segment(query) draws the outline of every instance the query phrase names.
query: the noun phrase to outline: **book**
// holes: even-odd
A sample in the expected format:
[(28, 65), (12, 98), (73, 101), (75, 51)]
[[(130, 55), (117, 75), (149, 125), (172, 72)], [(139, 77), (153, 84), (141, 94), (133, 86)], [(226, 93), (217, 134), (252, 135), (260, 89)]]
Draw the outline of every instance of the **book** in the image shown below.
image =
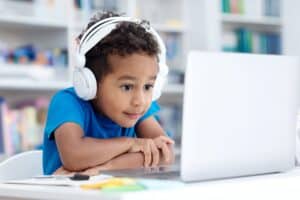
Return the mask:
[(279, 17), (280, 15), (280, 2), (281, 4), (280, 0), (264, 0), (264, 15), (267, 16)]
[(12, 107), (8, 105), (5, 99), (0, 97), (0, 154), (3, 153), (8, 156), (27, 150), (35, 149), (42, 144), (43, 134), (43, 128), (45, 123), (48, 104), (49, 104), (49, 100), (45, 98), (41, 97), (34, 100), (22, 101)]
[(2, 97), (0, 97), (0, 154), (4, 154), (5, 152), (4, 153), (5, 148), (4, 137), (4, 118), (2, 105), (5, 103), (5, 99)]
[(1, 119), (0, 124), (1, 122), (1, 131), (0, 129), (1, 135), (1, 139), (3, 147), (3, 153), (5, 153), (7, 155), (11, 155), (13, 152), (13, 147), (11, 141), (12, 140), (10, 132), (10, 125), (9, 127), (11, 117), (11, 113), (9, 110), (6, 100), (3, 98), (1, 98), (0, 107), (0, 111)]
[(222, 12), (225, 13), (230, 13), (231, 12), (230, 7), (230, 0), (222, 0)]
[(252, 34), (251, 30), (249, 30), (245, 28), (240, 28), (236, 30), (237, 40), (238, 41), (237, 46), (237, 50), (238, 52), (242, 52), (251, 53), (253, 51), (252, 46)]
[(222, 47), (223, 51), (228, 52), (233, 52), (237, 51), (237, 42), (238, 44), (237, 38), (235, 32), (231, 30), (226, 30), (228, 31), (224, 31), (222, 35)]

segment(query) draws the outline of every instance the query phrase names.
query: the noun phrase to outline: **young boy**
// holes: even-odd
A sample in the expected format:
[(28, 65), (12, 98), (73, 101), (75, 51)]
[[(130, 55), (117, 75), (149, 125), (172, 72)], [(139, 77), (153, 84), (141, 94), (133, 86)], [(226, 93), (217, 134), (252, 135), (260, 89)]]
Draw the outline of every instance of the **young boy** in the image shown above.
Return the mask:
[[(172, 146), (175, 142), (165, 135), (165, 132), (153, 116), (159, 109), (158, 103), (152, 101), (153, 89), (159, 71), (158, 58), (160, 47), (154, 36), (147, 31), (143, 24), (123, 21), (119, 23), (115, 29), (102, 39), (85, 54), (85, 67), (91, 70), (97, 82), (96, 95), (94, 99), (87, 101), (80, 99), (73, 87), (60, 91), (52, 98), (49, 108), (44, 138), (43, 167), (45, 174), (73, 172), (80, 172), (92, 175), (96, 174), (101, 170), (155, 166), (163, 164), (171, 164), (174, 158)], [(101, 15), (95, 15), (84, 32), (78, 37), (79, 43), (85, 31), (101, 20), (119, 16), (113, 13), (109, 12)]]

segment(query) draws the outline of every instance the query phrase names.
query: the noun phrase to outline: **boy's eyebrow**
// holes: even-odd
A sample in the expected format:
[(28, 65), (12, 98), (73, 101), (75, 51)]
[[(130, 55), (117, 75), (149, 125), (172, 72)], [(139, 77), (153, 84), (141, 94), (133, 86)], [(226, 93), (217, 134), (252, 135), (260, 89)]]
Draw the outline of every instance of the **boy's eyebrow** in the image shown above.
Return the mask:
[(157, 76), (156, 75), (154, 76), (149, 77), (149, 80), (156, 80)]
[[(119, 77), (118, 80), (134, 80), (132, 81), (137, 80), (137, 78), (133, 76), (127, 75), (126, 75)], [(149, 80), (156, 80), (156, 77), (158, 76), (153, 76), (149, 77)]]
[(133, 76), (128, 75), (124, 75), (124, 76), (119, 77), (118, 80), (136, 80), (137, 78)]

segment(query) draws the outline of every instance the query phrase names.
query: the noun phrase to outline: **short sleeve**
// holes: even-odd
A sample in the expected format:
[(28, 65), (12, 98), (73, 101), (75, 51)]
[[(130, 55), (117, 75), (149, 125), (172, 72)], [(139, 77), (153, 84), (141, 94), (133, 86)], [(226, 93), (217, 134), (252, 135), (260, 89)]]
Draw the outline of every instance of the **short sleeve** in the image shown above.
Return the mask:
[(146, 119), (151, 116), (152, 116), (160, 110), (160, 108), (159, 104), (155, 101), (152, 102), (150, 107), (144, 115), (138, 120), (137, 124), (138, 124)]
[(79, 101), (80, 101), (76, 96), (71, 93), (70, 93), (65, 90), (58, 92), (52, 99), (49, 106), (47, 120), (45, 128), (45, 135), (48, 139), (52, 139), (53, 138), (52, 134), (58, 127), (64, 123), (69, 122), (73, 122), (77, 124), (83, 128), (84, 130), (84, 114), (82, 106)]

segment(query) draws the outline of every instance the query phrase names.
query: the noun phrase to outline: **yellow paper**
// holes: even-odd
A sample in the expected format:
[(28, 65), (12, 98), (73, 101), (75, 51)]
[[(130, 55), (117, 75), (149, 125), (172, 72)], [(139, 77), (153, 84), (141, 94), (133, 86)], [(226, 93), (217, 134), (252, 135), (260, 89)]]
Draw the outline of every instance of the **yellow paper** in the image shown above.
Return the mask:
[(83, 189), (97, 189), (113, 187), (118, 187), (126, 185), (134, 184), (137, 182), (133, 179), (127, 178), (110, 178), (110, 179), (96, 183), (88, 184), (83, 184), (79, 186)]

